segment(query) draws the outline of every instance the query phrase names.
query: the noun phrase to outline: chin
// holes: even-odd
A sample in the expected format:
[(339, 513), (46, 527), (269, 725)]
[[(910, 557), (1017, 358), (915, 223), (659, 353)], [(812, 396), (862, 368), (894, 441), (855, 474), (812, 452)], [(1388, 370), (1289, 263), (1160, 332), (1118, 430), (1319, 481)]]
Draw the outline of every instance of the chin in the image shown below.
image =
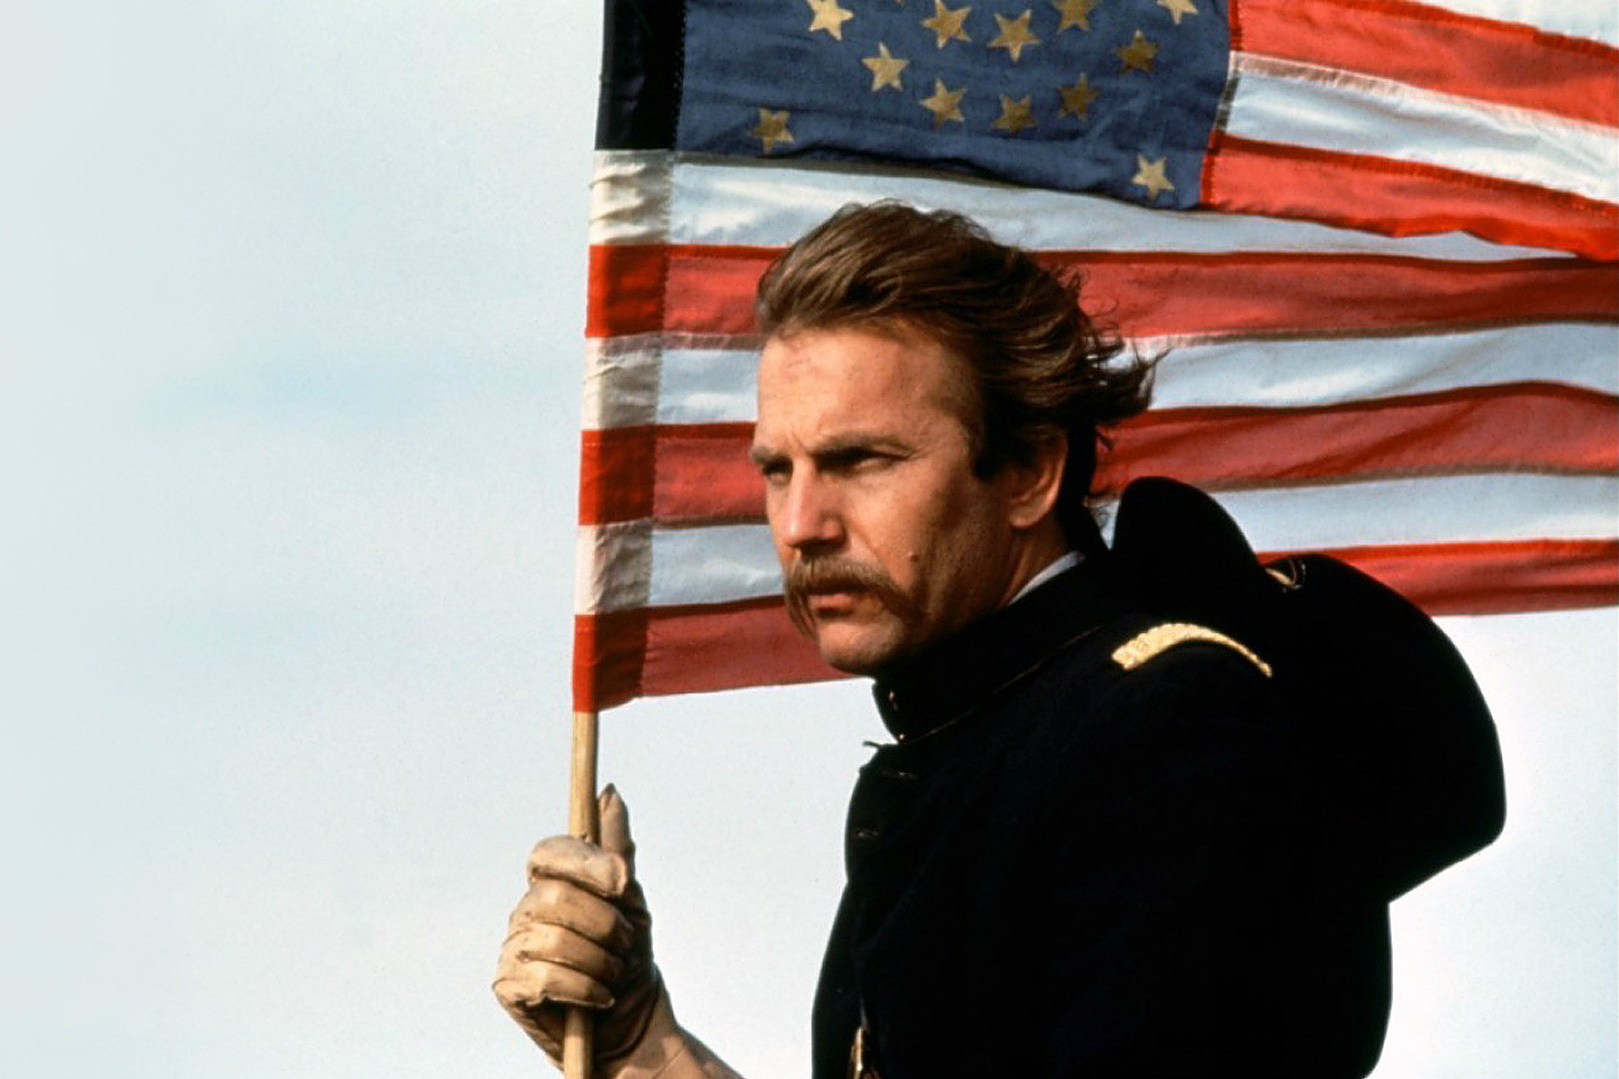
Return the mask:
[(813, 638), (823, 661), (835, 669), (850, 675), (870, 675), (896, 656), (901, 650), (901, 643), (888, 633), (836, 624), (823, 624), (816, 627)]

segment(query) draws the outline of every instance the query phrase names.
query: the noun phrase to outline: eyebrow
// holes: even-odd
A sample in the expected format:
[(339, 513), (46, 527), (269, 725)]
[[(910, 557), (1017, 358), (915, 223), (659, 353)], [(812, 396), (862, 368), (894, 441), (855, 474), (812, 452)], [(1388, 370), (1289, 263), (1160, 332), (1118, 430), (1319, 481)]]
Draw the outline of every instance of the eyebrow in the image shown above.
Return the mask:
[[(889, 434), (855, 431), (833, 437), (809, 449), (808, 455), (814, 460), (821, 461), (850, 453), (870, 450), (907, 456), (914, 452), (914, 448), (902, 439)], [(769, 446), (755, 445), (750, 448), (749, 458), (757, 467), (783, 459), (788, 455)]]

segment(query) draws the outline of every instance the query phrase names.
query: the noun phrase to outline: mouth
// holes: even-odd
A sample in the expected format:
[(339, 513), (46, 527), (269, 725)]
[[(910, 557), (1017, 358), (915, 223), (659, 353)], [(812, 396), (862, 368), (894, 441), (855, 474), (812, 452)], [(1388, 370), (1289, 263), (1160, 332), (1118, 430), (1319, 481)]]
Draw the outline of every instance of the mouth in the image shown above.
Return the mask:
[(850, 612), (859, 601), (870, 596), (869, 591), (863, 587), (851, 585), (844, 587), (829, 587), (817, 589), (803, 593), (802, 602), (807, 611), (818, 618), (835, 617)]
[(808, 633), (811, 627), (856, 616), (864, 600), (870, 599), (869, 591), (855, 584), (823, 584), (812, 588), (792, 589), (788, 592), (788, 609), (801, 631)]

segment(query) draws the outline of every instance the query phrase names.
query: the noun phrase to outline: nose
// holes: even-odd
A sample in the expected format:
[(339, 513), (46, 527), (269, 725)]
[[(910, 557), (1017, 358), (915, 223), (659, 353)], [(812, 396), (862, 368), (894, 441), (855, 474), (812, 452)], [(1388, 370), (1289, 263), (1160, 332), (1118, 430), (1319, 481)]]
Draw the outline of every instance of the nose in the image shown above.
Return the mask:
[(776, 543), (782, 548), (814, 553), (839, 546), (844, 538), (843, 520), (836, 491), (825, 479), (808, 470), (796, 471), (790, 480), (768, 500), (770, 527)]

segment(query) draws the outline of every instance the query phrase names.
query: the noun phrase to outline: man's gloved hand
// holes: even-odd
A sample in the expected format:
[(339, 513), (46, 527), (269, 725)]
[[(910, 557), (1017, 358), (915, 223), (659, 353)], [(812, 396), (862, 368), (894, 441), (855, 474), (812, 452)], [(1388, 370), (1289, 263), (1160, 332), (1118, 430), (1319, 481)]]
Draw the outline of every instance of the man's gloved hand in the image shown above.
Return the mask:
[(641, 887), (634, 877), (634, 852), (626, 806), (611, 785), (599, 797), (601, 846), (564, 835), (542, 840), (531, 852), (528, 865), (529, 889), (512, 914), (493, 986), (501, 1005), (551, 1058), (560, 1062), (567, 1004), (595, 1008), (595, 1061), (599, 1075), (616, 1060), (629, 1057), (646, 1036), (664, 992), (651, 958), (650, 920)]

